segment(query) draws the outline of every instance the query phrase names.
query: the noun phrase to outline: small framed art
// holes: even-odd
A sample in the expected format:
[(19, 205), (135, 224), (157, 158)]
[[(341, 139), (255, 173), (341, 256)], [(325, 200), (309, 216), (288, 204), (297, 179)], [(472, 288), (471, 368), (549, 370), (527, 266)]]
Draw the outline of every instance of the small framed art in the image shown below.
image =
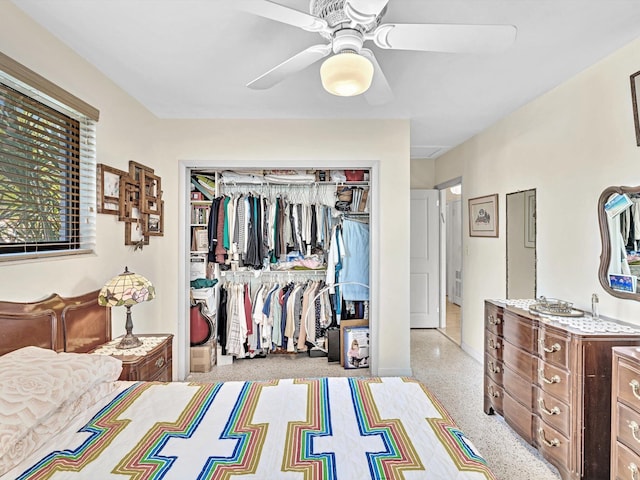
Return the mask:
[(144, 234), (143, 222), (125, 222), (125, 245), (149, 245), (149, 236)]
[(142, 172), (147, 172), (152, 174), (154, 173), (154, 169), (134, 161), (130, 159), (129, 164), (129, 174), (134, 181), (138, 183), (142, 182), (143, 178), (142, 177)]
[(97, 164), (97, 209), (98, 213), (117, 215), (119, 214), (120, 183), (122, 178), (128, 176), (127, 172), (102, 164)]
[(140, 187), (130, 176), (121, 177), (120, 195), (119, 200), (119, 220), (126, 222), (138, 221), (141, 218), (140, 213)]
[(163, 236), (164, 232), (163, 218), (164, 214), (164, 201), (159, 201), (159, 208), (157, 213), (148, 213), (144, 215), (146, 221), (145, 228), (145, 234), (152, 236)]
[(146, 170), (142, 170), (141, 174), (140, 189), (140, 205), (143, 213), (159, 213), (160, 206), (159, 202), (161, 199), (161, 178)]
[(208, 242), (208, 230), (204, 228), (194, 228), (192, 234), (193, 235), (192, 242), (192, 250), (199, 252), (207, 252), (209, 247)]
[(486, 196), (473, 198), (468, 200), (469, 213), (469, 232), (470, 236), (481, 237), (498, 237), (498, 193)]

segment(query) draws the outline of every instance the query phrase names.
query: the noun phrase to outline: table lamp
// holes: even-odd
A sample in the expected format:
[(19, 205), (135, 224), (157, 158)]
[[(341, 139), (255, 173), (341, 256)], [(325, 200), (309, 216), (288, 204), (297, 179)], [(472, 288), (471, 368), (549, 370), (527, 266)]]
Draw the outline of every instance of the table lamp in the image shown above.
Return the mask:
[(143, 276), (129, 271), (125, 266), (125, 271), (109, 280), (101, 289), (98, 296), (98, 305), (111, 307), (118, 306), (125, 306), (127, 310), (125, 327), (126, 334), (115, 348), (124, 349), (129, 349), (139, 346), (143, 343), (139, 338), (132, 334), (133, 324), (130, 310), (132, 306), (142, 302), (152, 300), (155, 296), (155, 289), (151, 282)]

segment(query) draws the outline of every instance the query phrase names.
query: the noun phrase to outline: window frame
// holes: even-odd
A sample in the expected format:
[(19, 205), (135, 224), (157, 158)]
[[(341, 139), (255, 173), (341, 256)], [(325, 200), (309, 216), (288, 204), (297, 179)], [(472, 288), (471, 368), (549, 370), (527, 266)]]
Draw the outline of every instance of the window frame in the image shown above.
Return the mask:
[[(63, 208), (74, 210), (70, 216), (68, 212), (60, 213), (61, 222), (68, 224), (64, 229), (67, 233), (67, 238), (59, 242), (53, 241), (16, 242), (15, 246), (7, 243), (0, 243), (0, 262), (48, 257), (94, 253), (96, 240), (96, 153), (95, 144), (96, 124), (99, 117), (98, 110), (74, 96), (0, 52), (0, 82), (18, 93), (68, 118), (77, 123), (78, 131), (77, 152), (73, 152), (74, 158), (69, 163), (70, 168), (77, 168), (77, 184), (70, 188), (77, 190), (64, 195)], [(70, 182), (68, 177), (61, 184)], [(77, 207), (70, 205), (76, 201)], [(41, 250), (43, 242), (47, 245)]]

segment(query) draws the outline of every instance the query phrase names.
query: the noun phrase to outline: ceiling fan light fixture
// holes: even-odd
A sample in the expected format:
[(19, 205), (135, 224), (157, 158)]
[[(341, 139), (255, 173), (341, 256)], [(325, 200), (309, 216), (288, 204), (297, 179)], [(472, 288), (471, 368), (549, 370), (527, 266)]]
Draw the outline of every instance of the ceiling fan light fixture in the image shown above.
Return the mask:
[(347, 97), (361, 94), (367, 91), (371, 84), (374, 72), (373, 64), (368, 59), (353, 51), (348, 51), (335, 54), (324, 61), (320, 69), (321, 81), (325, 90), (334, 95)]

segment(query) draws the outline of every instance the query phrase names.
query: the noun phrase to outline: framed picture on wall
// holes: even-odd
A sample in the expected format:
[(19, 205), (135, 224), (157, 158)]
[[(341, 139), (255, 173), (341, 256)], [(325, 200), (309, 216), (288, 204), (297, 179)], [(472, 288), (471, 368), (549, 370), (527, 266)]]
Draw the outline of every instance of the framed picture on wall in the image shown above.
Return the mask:
[(149, 245), (149, 237), (145, 235), (143, 226), (142, 222), (135, 221), (137, 222), (125, 222), (125, 245)]
[(127, 172), (114, 168), (104, 164), (97, 164), (97, 209), (98, 213), (117, 215), (119, 214), (119, 202), (121, 178), (126, 177)]
[(160, 201), (160, 207), (157, 213), (153, 213), (145, 214), (146, 223), (145, 234), (152, 236), (163, 236), (164, 232), (164, 224), (163, 220), (164, 206), (164, 201)]
[(469, 232), (470, 236), (481, 237), (498, 237), (498, 193), (486, 196), (473, 198), (468, 200), (469, 212)]

